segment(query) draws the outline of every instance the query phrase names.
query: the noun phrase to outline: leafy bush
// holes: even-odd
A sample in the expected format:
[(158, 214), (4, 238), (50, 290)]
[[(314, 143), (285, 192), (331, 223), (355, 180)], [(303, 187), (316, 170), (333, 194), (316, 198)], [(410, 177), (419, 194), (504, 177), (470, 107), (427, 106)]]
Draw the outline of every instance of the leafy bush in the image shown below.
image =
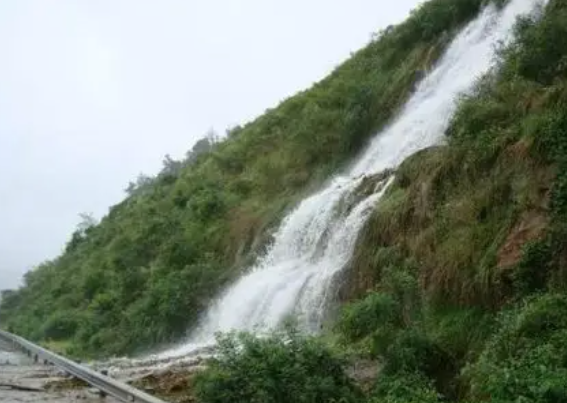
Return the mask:
[(404, 372), (393, 375), (381, 375), (377, 380), (376, 385), (367, 403), (432, 403), (440, 401), (439, 397), (433, 386), (429, 380), (419, 373), (407, 372)]
[(491, 312), (478, 308), (464, 308), (450, 307), (434, 309), (430, 307), (425, 315), (427, 322), (425, 326), (428, 331), (429, 337), (434, 341), (436, 345), (441, 346), (448, 356), (458, 365), (464, 365), (469, 361), (475, 359), (481, 351), (487, 338), (493, 333), (494, 319)]
[(78, 325), (77, 319), (74, 313), (70, 312), (56, 312), (48, 318), (41, 328), (42, 338), (48, 340), (57, 340), (68, 339), (70, 335), (74, 334)]
[(293, 332), (281, 335), (275, 335), (265, 338), (260, 338), (247, 334), (221, 336), (218, 341), (219, 347), (218, 356), (210, 363), (210, 367), (196, 377), (195, 382), (196, 396), (204, 403), (252, 403), (286, 403), (293, 402), (302, 403), (357, 402), (361, 397), (361, 393), (343, 372), (342, 361), (316, 339), (301, 337)]
[(449, 0), (431, 0), (413, 11), (411, 16), (407, 23), (392, 35), (399, 35), (399, 40), (406, 45), (410, 45), (418, 41), (425, 40), (429, 40), (441, 34), (446, 30), (448, 26), (458, 26), (466, 21), (480, 11), (483, 1), (477, 0), (462, 0), (457, 2)]
[(412, 329), (398, 332), (395, 337), (390, 343), (377, 346), (378, 350), (385, 361), (384, 372), (391, 374), (404, 372), (413, 373), (421, 373), (428, 377), (433, 378), (444, 370), (448, 366), (452, 364), (450, 359), (437, 344), (418, 329)]
[(567, 27), (564, 22), (567, 18), (567, 11), (559, 1), (551, 1), (544, 19), (540, 20), (528, 17), (520, 20), (516, 30), (516, 45), (512, 45), (505, 56), (511, 68), (525, 78), (547, 85), (552, 84), (556, 77), (564, 75), (567, 71), (567, 60), (566, 56), (567, 42)]
[(341, 333), (347, 340), (354, 341), (359, 340), (371, 334), (381, 327), (392, 325), (396, 327), (401, 325), (400, 308), (399, 304), (391, 295), (380, 292), (371, 292), (364, 299), (351, 303), (344, 307), (338, 322), (337, 327)]
[(513, 309), (501, 315), (499, 331), (492, 337), (478, 361), (470, 365), (465, 371), (465, 376), (470, 379), (470, 394), (473, 399), (485, 400), (489, 397), (495, 401), (504, 402), (558, 402), (567, 401), (567, 346), (565, 342), (567, 335), (567, 297), (563, 295), (547, 295), (530, 298)]
[(549, 266), (553, 260), (552, 253), (552, 247), (549, 238), (545, 238), (527, 244), (524, 246), (522, 259), (513, 274), (513, 278), (515, 290), (519, 296), (526, 296), (536, 292), (540, 292), (546, 289), (551, 271)]

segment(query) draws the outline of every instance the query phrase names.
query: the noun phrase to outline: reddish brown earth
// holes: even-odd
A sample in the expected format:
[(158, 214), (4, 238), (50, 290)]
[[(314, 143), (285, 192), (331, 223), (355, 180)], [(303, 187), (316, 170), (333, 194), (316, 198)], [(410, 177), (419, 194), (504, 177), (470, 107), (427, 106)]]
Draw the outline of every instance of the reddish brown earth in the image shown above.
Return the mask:
[(508, 268), (517, 264), (521, 259), (524, 246), (529, 242), (540, 238), (548, 225), (548, 218), (541, 212), (535, 211), (531, 211), (524, 214), (516, 225), (511, 230), (504, 244), (498, 254), (498, 267), (502, 269)]

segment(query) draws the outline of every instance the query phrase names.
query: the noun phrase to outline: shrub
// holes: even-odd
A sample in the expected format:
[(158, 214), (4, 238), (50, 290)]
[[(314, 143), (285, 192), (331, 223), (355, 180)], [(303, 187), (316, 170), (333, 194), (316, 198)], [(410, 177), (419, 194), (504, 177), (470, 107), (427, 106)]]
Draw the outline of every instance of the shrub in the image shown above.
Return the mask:
[(567, 297), (563, 295), (547, 295), (532, 297), (504, 314), (500, 317), (500, 329), (491, 339), (477, 362), (467, 367), (464, 374), (470, 381), (470, 396), (476, 400), (485, 400), (489, 398), (495, 401), (510, 402), (562, 402), (567, 401), (567, 349), (565, 342), (567, 335)]
[(76, 316), (69, 312), (53, 313), (41, 327), (42, 338), (48, 340), (61, 340), (66, 339), (73, 335), (78, 325)]
[(409, 372), (405, 372), (394, 375), (386, 375), (380, 376), (368, 403), (431, 403), (439, 401), (438, 395), (431, 383), (427, 378), (420, 374)]
[(294, 402), (299, 403), (358, 402), (361, 397), (361, 393), (344, 373), (341, 361), (318, 340), (299, 336), (292, 331), (285, 334), (275, 334), (265, 338), (261, 338), (247, 334), (231, 334), (218, 337), (219, 354), (210, 364), (209, 368), (195, 378), (195, 395), (204, 403), (285, 403)]
[(418, 329), (413, 329), (409, 330), (399, 331), (390, 343), (381, 343), (377, 339), (376, 348), (385, 361), (384, 372), (388, 374), (392, 374), (408, 372), (415, 373), (420, 373), (428, 377), (433, 378), (446, 371), (447, 367), (452, 367), (452, 361), (443, 350), (423, 332)]
[(567, 27), (564, 22), (567, 18), (567, 11), (560, 1), (551, 1), (544, 19), (538, 20), (531, 18), (524, 18), (517, 24), (515, 45), (511, 46), (507, 53), (511, 67), (523, 77), (547, 85), (551, 84), (558, 76), (567, 73)]
[(523, 249), (522, 259), (513, 274), (513, 280), (516, 292), (521, 296), (525, 296), (535, 292), (542, 291), (546, 289), (547, 284), (550, 272), (550, 264), (553, 260), (551, 244), (549, 239), (542, 239), (526, 244)]
[(340, 333), (349, 341), (356, 341), (368, 336), (378, 329), (387, 325), (392, 325), (396, 326), (401, 324), (399, 303), (390, 295), (382, 292), (371, 292), (363, 299), (347, 305), (343, 310), (339, 319), (337, 327)]

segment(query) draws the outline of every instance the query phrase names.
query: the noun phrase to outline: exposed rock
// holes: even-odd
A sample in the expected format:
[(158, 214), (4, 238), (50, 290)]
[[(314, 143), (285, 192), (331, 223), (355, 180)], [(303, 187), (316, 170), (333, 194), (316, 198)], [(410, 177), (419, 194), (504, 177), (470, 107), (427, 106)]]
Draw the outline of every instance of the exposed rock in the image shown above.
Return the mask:
[(360, 386), (363, 391), (367, 392), (371, 389), (380, 373), (382, 366), (378, 361), (365, 359), (357, 359), (349, 366), (345, 370), (347, 375), (352, 379)]
[(374, 175), (364, 176), (360, 184), (355, 191), (354, 194), (359, 197), (352, 203), (355, 204), (361, 199), (369, 196), (380, 191), (385, 184), (385, 180), (394, 174), (394, 170), (390, 169), (387, 169)]
[(198, 372), (193, 367), (192, 370), (175, 370), (173, 369), (152, 373), (131, 383), (134, 387), (148, 391), (157, 396), (171, 402), (182, 403), (187, 403), (196, 401), (192, 391), (192, 384), (194, 376)]
[(519, 263), (522, 257), (523, 246), (530, 241), (536, 240), (542, 236), (548, 225), (548, 218), (542, 211), (529, 211), (524, 213), (517, 223), (512, 229), (498, 253), (498, 260), (497, 267), (500, 269), (505, 269), (513, 266)]

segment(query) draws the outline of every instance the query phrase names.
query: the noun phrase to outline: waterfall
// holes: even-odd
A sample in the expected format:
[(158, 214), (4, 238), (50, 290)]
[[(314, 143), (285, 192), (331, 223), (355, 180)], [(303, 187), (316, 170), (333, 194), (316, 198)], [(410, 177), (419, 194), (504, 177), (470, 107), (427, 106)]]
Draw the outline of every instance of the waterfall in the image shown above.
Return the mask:
[(162, 358), (184, 356), (204, 346), (214, 344), (216, 332), (243, 330), (261, 333), (274, 329), (290, 315), (295, 317), (300, 327), (306, 331), (316, 331), (322, 323), (333, 281), (351, 258), (359, 232), (392, 179), (386, 178), (374, 194), (362, 199), (356, 197), (356, 190), (367, 176), (395, 168), (411, 154), (440, 142), (457, 107), (459, 96), (472, 89), (477, 79), (494, 65), (498, 44), (509, 40), (517, 17), (533, 12), (540, 2), (536, 0), (511, 0), (501, 11), (491, 4), (458, 34), (435, 67), (419, 84), (414, 93), (392, 123), (373, 138), (364, 152), (350, 168), (334, 178), (320, 191), (305, 199), (284, 219), (275, 235), (273, 243), (256, 265), (221, 294), (207, 311), (198, 326), (184, 343), (156, 356)]

